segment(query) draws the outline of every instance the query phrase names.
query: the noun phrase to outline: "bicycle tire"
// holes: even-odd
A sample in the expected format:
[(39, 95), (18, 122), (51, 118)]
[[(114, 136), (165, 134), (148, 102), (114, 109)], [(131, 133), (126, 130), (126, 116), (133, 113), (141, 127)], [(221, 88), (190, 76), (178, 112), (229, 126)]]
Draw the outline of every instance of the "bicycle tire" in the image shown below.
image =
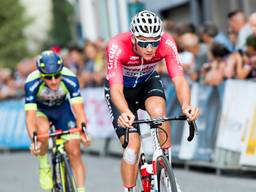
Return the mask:
[(53, 181), (54, 185), (52, 190), (50, 191), (53, 192), (68, 192), (65, 189), (65, 181), (66, 183), (65, 174), (65, 169), (64, 162), (62, 161), (58, 162), (53, 164), (52, 174), (53, 176)]
[(166, 156), (162, 155), (157, 158), (156, 167), (157, 175), (158, 191), (161, 192), (178, 192), (175, 178), (174, 173), (169, 161)]
[(67, 192), (77, 192), (77, 187), (74, 175), (73, 174), (73, 173), (69, 159), (68, 160), (67, 156), (63, 156), (63, 163), (64, 161), (66, 175), (65, 176), (65, 188)]

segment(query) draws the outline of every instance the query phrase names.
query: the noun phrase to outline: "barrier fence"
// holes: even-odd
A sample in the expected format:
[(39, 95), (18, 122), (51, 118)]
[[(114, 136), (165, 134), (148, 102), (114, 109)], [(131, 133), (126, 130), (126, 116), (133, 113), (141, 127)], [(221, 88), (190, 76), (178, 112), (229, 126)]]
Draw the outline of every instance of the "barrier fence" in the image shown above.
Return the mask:
[[(233, 167), (240, 168), (246, 166), (256, 166), (256, 83), (252, 81), (229, 80), (217, 87), (212, 87), (197, 83), (191, 83), (191, 99), (192, 103), (200, 108), (201, 114), (197, 122), (198, 129), (199, 133), (191, 143), (187, 143), (188, 128), (187, 124), (183, 122), (175, 122), (171, 123), (172, 131), (173, 158), (180, 160), (184, 160), (187, 162), (206, 162), (216, 167)], [(92, 149), (102, 151), (106, 153), (116, 148), (116, 152), (121, 154), (121, 149), (114, 132), (104, 98), (104, 88), (89, 88), (81, 91), (85, 102), (85, 110), (89, 120), (88, 127), (88, 131), (93, 137)], [(27, 149), (31, 143), (27, 135), (25, 124), (25, 115), (23, 107), (23, 98), (18, 100), (0, 101), (0, 149)], [(176, 97), (174, 88), (171, 83), (166, 87), (167, 109), (167, 114), (171, 116), (180, 114), (181, 110)], [(143, 146), (148, 153), (150, 153), (149, 145), (144, 143), (148, 142), (144, 137)], [(145, 117), (146, 113), (140, 112), (140, 117)]]

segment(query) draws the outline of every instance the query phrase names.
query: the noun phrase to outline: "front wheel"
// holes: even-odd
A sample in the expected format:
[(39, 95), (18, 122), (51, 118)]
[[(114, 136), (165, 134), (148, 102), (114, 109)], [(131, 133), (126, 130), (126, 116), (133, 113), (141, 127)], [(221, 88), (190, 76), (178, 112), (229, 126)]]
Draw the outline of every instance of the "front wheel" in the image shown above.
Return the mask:
[(52, 190), (50, 191), (53, 192), (65, 192), (65, 185), (66, 181), (65, 174), (66, 176), (65, 170), (65, 166), (63, 161), (59, 161), (59, 160), (53, 164), (53, 181), (54, 185)]
[(54, 188), (50, 191), (53, 192), (77, 192), (77, 189), (75, 180), (70, 163), (67, 157), (68, 156), (61, 156), (58, 163), (56, 163), (54, 167), (53, 172), (54, 178), (53, 176), (54, 182)]
[(69, 159), (65, 156), (64, 158), (65, 166), (66, 173), (65, 178), (66, 176), (65, 188), (67, 192), (77, 192), (77, 187), (74, 176), (72, 170)]
[(156, 161), (157, 175), (158, 192), (178, 192), (177, 187), (173, 170), (166, 156), (162, 155), (158, 157)]

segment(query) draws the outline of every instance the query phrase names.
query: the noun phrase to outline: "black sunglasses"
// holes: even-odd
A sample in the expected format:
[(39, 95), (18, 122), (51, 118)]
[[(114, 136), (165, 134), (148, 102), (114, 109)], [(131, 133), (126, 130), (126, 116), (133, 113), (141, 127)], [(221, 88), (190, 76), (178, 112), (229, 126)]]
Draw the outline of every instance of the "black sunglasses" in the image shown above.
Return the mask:
[(150, 44), (152, 47), (156, 47), (159, 46), (160, 42), (160, 39), (153, 41), (143, 41), (136, 38), (137, 42), (137, 45), (141, 47), (142, 48), (147, 48)]
[(52, 80), (54, 77), (54, 79), (58, 79), (61, 75), (61, 73), (57, 73), (57, 74), (46, 75), (42, 75), (43, 78), (48, 80)]

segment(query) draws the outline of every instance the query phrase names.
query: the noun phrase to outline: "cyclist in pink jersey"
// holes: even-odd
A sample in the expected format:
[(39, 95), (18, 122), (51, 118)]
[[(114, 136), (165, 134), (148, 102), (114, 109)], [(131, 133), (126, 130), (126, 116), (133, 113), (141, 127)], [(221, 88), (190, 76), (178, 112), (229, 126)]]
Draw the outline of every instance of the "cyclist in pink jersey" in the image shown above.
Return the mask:
[[(163, 31), (163, 27), (161, 19), (154, 13), (148, 10), (144, 10), (135, 15), (131, 22), (131, 32), (121, 33), (111, 39), (108, 44), (107, 49), (108, 72), (105, 84), (105, 96), (111, 116), (113, 125), (119, 138), (121, 143), (123, 143), (125, 129), (129, 127), (129, 143), (123, 152), (123, 157), (121, 161), (121, 173), (124, 187), (124, 191), (135, 191), (137, 171), (137, 161), (141, 142), (139, 129), (132, 126), (133, 121), (137, 118), (136, 110), (142, 109), (147, 111), (151, 118), (157, 118), (166, 116), (166, 104), (163, 86), (159, 76), (155, 70), (155, 66), (161, 61), (165, 61), (169, 75), (175, 87), (177, 96), (182, 107), (182, 111), (187, 117), (189, 121), (197, 120), (199, 113), (199, 109), (191, 105), (190, 100), (190, 92), (188, 83), (185, 79), (183, 73), (183, 69), (178, 56), (176, 45), (172, 37)], [(162, 146), (171, 160), (171, 144), (169, 140)], [(168, 133), (170, 139), (170, 131), (168, 124), (164, 123), (163, 127)]]

